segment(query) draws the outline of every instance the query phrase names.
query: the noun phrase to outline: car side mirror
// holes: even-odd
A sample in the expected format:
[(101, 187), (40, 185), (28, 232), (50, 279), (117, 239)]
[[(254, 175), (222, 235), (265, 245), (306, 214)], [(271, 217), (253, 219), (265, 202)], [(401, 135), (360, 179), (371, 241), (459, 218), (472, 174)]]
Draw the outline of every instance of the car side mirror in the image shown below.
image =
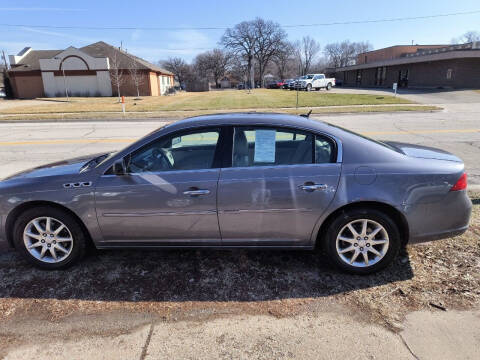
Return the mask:
[(124, 160), (123, 158), (114, 162), (112, 167), (112, 171), (114, 175), (122, 176), (127, 174)]

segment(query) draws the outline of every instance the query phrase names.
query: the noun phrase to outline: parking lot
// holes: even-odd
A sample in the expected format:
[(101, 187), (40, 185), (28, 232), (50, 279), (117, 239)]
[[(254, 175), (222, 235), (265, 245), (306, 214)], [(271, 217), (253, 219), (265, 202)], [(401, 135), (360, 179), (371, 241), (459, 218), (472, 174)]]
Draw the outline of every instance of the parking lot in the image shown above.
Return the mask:
[[(407, 246), (394, 264), (378, 274), (366, 277), (346, 275), (334, 270), (321, 254), (307, 252), (239, 251), (91, 251), (82, 263), (67, 271), (46, 272), (33, 269), (4, 245), (0, 244), (0, 357), (19, 359), (30, 357), (58, 359), (66, 350), (72, 358), (214, 358), (325, 358), (352, 357), (351, 347), (360, 358), (385, 358), (384, 354), (403, 359), (475, 358), (479, 351), (480, 237), (480, 94), (471, 92), (412, 93), (403, 95), (414, 101), (439, 104), (445, 110), (428, 113), (399, 113), (327, 115), (318, 118), (379, 139), (410, 142), (443, 148), (461, 157), (466, 163), (474, 209), (471, 227), (464, 235), (423, 245)], [(143, 121), (31, 122), (0, 123), (0, 171), (3, 176), (40, 164), (80, 155), (117, 149), (158, 127), (168, 123), (168, 119)]]

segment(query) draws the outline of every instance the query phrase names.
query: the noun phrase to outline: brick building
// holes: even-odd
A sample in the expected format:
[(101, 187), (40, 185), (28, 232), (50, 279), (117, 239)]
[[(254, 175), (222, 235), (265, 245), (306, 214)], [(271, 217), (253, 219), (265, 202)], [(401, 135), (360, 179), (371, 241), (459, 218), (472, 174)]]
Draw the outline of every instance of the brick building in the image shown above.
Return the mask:
[(346, 86), (371, 87), (392, 87), (393, 83), (397, 83), (399, 87), (422, 88), (480, 88), (480, 41), (467, 44), (455, 45), (430, 45), (394, 46), (359, 54), (355, 65), (330, 69), (329, 73)]
[(172, 85), (174, 80), (172, 73), (109, 44), (101, 41), (81, 48), (70, 47), (64, 50), (34, 50), (28, 47), (24, 49), (17, 55), (9, 55), (11, 68), (8, 72), (15, 98), (53, 97), (64, 96), (67, 88), (70, 96), (109, 96), (116, 95), (116, 86), (112, 83), (110, 73), (112, 66), (112, 59), (116, 59), (119, 70), (123, 75), (123, 82), (120, 89), (121, 94), (127, 96), (137, 96), (136, 86), (129, 69), (136, 68), (140, 79), (139, 91), (141, 96), (156, 96), (165, 94)]

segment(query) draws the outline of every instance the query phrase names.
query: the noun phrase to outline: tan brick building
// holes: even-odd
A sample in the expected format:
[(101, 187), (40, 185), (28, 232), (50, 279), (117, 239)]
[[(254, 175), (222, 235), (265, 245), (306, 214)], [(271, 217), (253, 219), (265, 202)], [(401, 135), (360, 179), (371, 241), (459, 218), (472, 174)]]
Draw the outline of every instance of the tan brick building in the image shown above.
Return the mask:
[(11, 68), (9, 76), (15, 98), (53, 97), (64, 96), (66, 88), (70, 96), (111, 96), (117, 93), (116, 87), (111, 78), (112, 59), (116, 59), (119, 70), (124, 78), (119, 92), (126, 96), (137, 96), (137, 90), (129, 69), (136, 68), (140, 80), (139, 91), (141, 96), (156, 96), (165, 94), (173, 84), (174, 79), (172, 73), (109, 44), (101, 41), (81, 48), (70, 47), (64, 50), (34, 50), (30, 48), (25, 48), (17, 55), (9, 55)]
[(355, 65), (331, 69), (327, 71), (345, 86), (372, 87), (391, 87), (396, 82), (399, 87), (420, 88), (480, 88), (480, 41), (467, 44), (455, 45), (429, 45), (395, 46), (359, 54)]

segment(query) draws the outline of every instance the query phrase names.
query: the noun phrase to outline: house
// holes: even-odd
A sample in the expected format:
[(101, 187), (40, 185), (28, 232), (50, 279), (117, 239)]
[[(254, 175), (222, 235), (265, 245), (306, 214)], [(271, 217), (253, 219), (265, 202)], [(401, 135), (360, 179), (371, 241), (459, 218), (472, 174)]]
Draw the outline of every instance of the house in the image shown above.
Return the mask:
[(65, 96), (66, 90), (70, 96), (117, 96), (117, 87), (115, 82), (112, 83), (112, 75), (116, 63), (119, 73), (123, 75), (120, 90), (121, 95), (130, 96), (137, 96), (137, 89), (131, 69), (136, 69), (138, 89), (141, 96), (156, 96), (165, 94), (169, 87), (173, 86), (174, 77), (172, 73), (118, 48), (101, 41), (81, 48), (70, 47), (64, 50), (34, 50), (28, 47), (24, 48), (18, 55), (9, 55), (10, 67), (9, 74), (14, 96), (20, 98), (52, 97)]
[(220, 80), (220, 88), (225, 89), (230, 89), (232, 87), (230, 79), (226, 76)]
[(355, 65), (327, 69), (327, 73), (334, 77), (345, 86), (372, 87), (391, 87), (396, 82), (399, 87), (420, 88), (480, 88), (480, 41), (466, 44), (450, 45), (400, 45), (372, 51), (359, 54)]

